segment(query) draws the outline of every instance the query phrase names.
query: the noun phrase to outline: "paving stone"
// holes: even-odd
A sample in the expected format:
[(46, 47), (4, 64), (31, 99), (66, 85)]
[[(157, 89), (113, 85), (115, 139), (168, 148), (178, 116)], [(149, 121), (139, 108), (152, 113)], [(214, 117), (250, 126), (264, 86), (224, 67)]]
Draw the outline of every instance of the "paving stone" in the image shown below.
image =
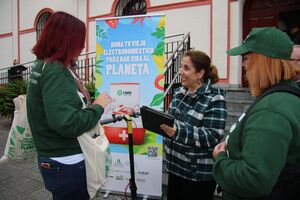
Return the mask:
[(36, 191), (29, 195), (29, 199), (34, 200), (52, 200), (52, 196), (50, 192), (48, 192), (44, 187)]
[(21, 193), (24, 193), (25, 195), (29, 195), (36, 191), (36, 190), (40, 190), (40, 189), (44, 188), (44, 186), (43, 182), (37, 181), (33, 179), (27, 178), (23, 178), (27, 181), (25, 181), (19, 184), (16, 184), (15, 188), (13, 189)]
[(18, 192), (10, 188), (6, 187), (5, 186), (5, 185), (2, 186), (1, 184), (0, 189), (0, 200), (4, 200), (14, 197), (18, 195)]

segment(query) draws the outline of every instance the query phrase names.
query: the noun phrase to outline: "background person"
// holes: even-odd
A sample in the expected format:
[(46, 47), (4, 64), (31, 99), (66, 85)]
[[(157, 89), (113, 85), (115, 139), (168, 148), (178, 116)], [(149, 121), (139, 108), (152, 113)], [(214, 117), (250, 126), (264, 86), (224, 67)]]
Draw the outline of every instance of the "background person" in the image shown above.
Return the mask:
[(170, 139), (165, 138), (166, 168), (169, 173), (167, 197), (168, 200), (186, 200), (195, 199), (212, 200), (216, 184), (212, 176), (212, 166), (213, 162), (212, 155), (212, 151), (215, 145), (219, 143), (223, 135), (225, 127), (227, 113), (225, 99), (225, 92), (221, 89), (213, 88), (212, 84), (216, 83), (219, 79), (216, 67), (212, 65), (210, 59), (204, 52), (198, 51), (191, 51), (184, 54), (179, 71), (181, 76), (181, 82), (182, 86), (174, 94), (168, 113), (175, 117), (175, 125), (172, 127), (165, 125), (161, 125), (162, 130), (172, 138)]
[(300, 45), (294, 45), (293, 47), (293, 51), (291, 56), (291, 60), (292, 64), (296, 65), (295, 66), (296, 74), (294, 77), (294, 80), (299, 87), (300, 87)]
[[(284, 199), (288, 200), (290, 195), (292, 194), (293, 188), (282, 197), (281, 193), (271, 196), (271, 192), (279, 177), (285, 165), (293, 165), (300, 162), (300, 101), (298, 96), (285, 92), (277, 92), (266, 96), (259, 101), (249, 112), (243, 130), (243, 134), (240, 141), (240, 133), (242, 117), (239, 120), (232, 128), (228, 138), (223, 142), (217, 145), (214, 150), (213, 154), (215, 161), (213, 173), (217, 183), (224, 188), (223, 194), (225, 200), (245, 199), (249, 200), (254, 199)], [(246, 77), (249, 83), (250, 91), (253, 96), (259, 97), (267, 90), (278, 84), (299, 89), (292, 79), (295, 75), (295, 71), (294, 67), (289, 60), (293, 49), (293, 44), (288, 35), (273, 27), (266, 28), (253, 28), (241, 46), (231, 49), (226, 52), (230, 55), (242, 55), (243, 59), (242, 64), (246, 71)]]
[(295, 43), (293, 44), (300, 45), (300, 29), (298, 25), (293, 25), (290, 30), (290, 34), (291, 40)]
[(10, 82), (18, 80), (23, 80), (23, 71), (27, 70), (27, 68), (19, 63), (18, 59), (14, 59), (13, 62), (13, 66), (8, 71), (8, 81)]
[(89, 195), (87, 190), (86, 177), (84, 158), (77, 139), (78, 136), (91, 129), (97, 124), (106, 106), (111, 100), (110, 96), (104, 93), (97, 97), (91, 106), (82, 109), (83, 103), (88, 105), (90, 102), (90, 97), (78, 80), (75, 80), (70, 71), (75, 72), (74, 66), (74, 62), (77, 58), (84, 47), (86, 28), (83, 22), (69, 14), (62, 12), (56, 12), (51, 15), (47, 21), (43, 29), (40, 37), (37, 43), (32, 50), (37, 58), (33, 66), (28, 85), (27, 94), (27, 113), (30, 126), (38, 155), (38, 165), (45, 184), (46, 189), (52, 193), (53, 199), (61, 199), (63, 200), (76, 199), (80, 200), (89, 199)]

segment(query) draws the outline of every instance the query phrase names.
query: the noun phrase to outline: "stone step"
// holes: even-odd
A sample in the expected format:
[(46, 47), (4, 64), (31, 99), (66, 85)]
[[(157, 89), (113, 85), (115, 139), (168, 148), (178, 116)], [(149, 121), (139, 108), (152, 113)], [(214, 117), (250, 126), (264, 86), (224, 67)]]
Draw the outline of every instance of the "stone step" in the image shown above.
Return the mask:
[(229, 112), (239, 112), (241, 113), (245, 111), (253, 102), (253, 100), (242, 100), (230, 99), (226, 99), (226, 104), (228, 113)]
[(253, 98), (250, 93), (248, 88), (226, 88), (226, 99), (229, 100), (227, 99), (242, 100), (248, 100), (252, 101), (254, 100), (254, 96)]
[(229, 112), (227, 113), (226, 126), (228, 128), (230, 128), (232, 124), (236, 123), (239, 117), (241, 116), (242, 112)]
[(243, 112), (254, 102), (255, 98), (256, 97), (252, 97), (250, 93), (248, 88), (245, 88), (231, 87), (229, 88), (225, 88), (226, 92), (226, 100), (228, 115), (227, 113), (226, 126), (226, 132), (231, 126), (231, 125), (235, 123)]

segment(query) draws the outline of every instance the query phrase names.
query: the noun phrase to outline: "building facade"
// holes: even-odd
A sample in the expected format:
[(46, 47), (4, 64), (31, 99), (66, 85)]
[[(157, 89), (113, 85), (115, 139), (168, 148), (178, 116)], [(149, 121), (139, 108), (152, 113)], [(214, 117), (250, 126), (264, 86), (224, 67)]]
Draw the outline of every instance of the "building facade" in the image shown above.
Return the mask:
[(166, 35), (174, 35), (182, 33), (190, 33), (191, 37), (191, 47), (205, 52), (212, 58), (212, 63), (218, 67), (220, 78), (220, 83), (241, 86), (242, 82), (243, 71), (241, 67), (241, 58), (227, 56), (226, 51), (232, 47), (239, 45), (252, 27), (257, 26), (276, 26), (287, 32), (296, 23), (296, 18), (300, 18), (300, 0), (163, 0), (63, 0), (2, 0), (0, 3), (0, 18), (1, 22), (0, 31), (0, 70), (7, 68), (13, 65), (13, 60), (17, 59), (22, 63), (33, 61), (36, 57), (30, 52), (36, 42), (45, 21), (54, 11), (63, 11), (73, 15), (85, 22), (87, 29), (86, 45), (83, 53), (93, 52), (96, 48), (95, 35), (95, 24), (96, 19), (123, 15), (140, 14), (153, 14), (162, 13), (166, 15)]

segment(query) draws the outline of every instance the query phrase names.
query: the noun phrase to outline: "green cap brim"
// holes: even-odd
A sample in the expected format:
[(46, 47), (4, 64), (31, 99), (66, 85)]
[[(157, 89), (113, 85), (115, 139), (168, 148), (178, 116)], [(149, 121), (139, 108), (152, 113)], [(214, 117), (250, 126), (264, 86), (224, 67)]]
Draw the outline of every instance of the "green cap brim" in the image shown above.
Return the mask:
[(240, 55), (250, 52), (250, 50), (243, 45), (236, 47), (231, 49), (227, 51), (227, 55), (228, 54), (233, 56)]

